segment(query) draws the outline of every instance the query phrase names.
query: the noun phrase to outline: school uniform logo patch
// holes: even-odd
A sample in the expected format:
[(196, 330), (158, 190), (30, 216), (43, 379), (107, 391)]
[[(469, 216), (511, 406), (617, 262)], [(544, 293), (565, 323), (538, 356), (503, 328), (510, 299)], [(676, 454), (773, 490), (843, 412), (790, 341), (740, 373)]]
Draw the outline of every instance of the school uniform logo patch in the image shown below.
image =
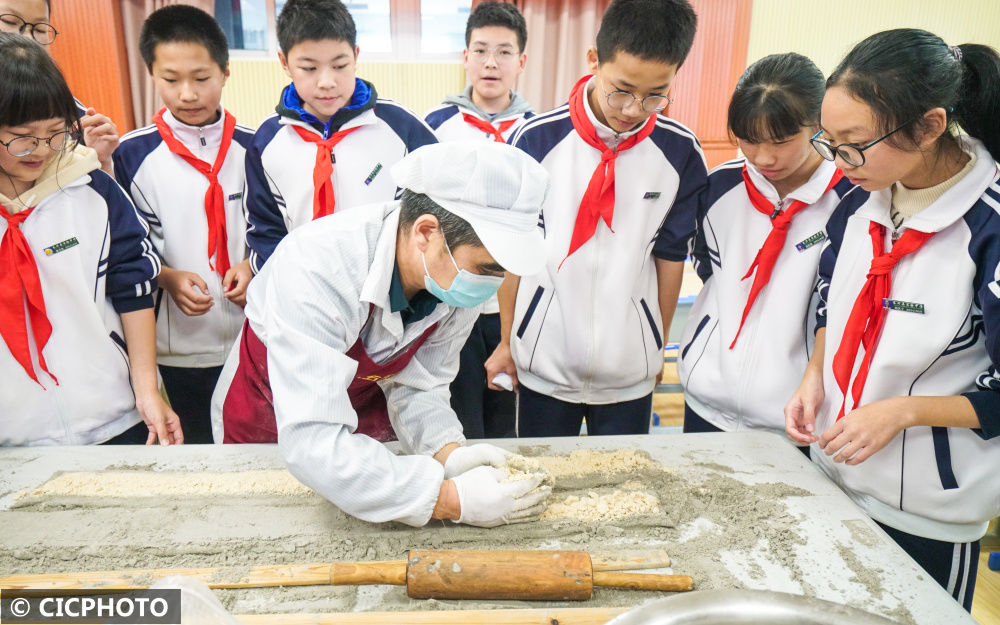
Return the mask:
[(801, 252), (826, 240), (827, 237), (825, 231), (819, 231), (800, 242), (795, 245), (796, 249)]
[(228, 197), (228, 201), (238, 200), (242, 198), (243, 197), (243, 193), (242, 191), (229, 195)]
[(925, 308), (923, 304), (919, 303), (902, 301), (903, 300), (895, 300), (887, 298), (883, 298), (882, 302), (884, 309), (920, 314), (925, 314)]
[(661, 192), (648, 191), (643, 194), (643, 199), (659, 199), (661, 195)]
[(50, 256), (74, 247), (78, 245), (79, 243), (76, 237), (72, 237), (68, 239), (43, 249), (46, 256)]
[(365, 185), (370, 185), (374, 179), (380, 172), (383, 168), (383, 165), (380, 163), (378, 163), (369, 174), (365, 181)]

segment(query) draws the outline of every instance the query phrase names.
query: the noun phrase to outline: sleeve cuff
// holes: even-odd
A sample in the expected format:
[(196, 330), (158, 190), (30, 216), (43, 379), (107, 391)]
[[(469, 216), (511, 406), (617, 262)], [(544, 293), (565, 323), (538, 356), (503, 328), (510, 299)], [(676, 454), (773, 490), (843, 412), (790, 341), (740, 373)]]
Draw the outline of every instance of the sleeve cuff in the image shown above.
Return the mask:
[[(152, 294), (142, 295), (143, 296), (133, 297), (129, 296), (123, 297), (112, 298), (112, 306), (118, 314), (127, 313), (154, 307), (154, 300)], [(155, 281), (151, 288), (156, 289)]]
[(682, 262), (686, 260), (688, 255), (686, 248), (682, 251), (678, 251), (667, 249), (658, 249), (655, 245), (651, 254), (658, 259), (675, 262)]
[(980, 427), (973, 430), (981, 437), (988, 440), (1000, 435), (1000, 393), (989, 390), (982, 390), (962, 394), (971, 402), (980, 423)]

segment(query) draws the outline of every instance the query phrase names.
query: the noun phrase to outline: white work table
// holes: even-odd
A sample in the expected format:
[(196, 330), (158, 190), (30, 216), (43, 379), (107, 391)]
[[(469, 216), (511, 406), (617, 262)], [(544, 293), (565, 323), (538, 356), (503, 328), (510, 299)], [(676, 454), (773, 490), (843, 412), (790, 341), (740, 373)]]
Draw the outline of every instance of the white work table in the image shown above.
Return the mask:
[[(245, 567), (256, 564), (393, 559), (405, 548), (468, 548), (485, 537), (487, 548), (510, 548), (505, 528), (486, 530), (436, 523), (420, 529), (396, 524), (374, 525), (346, 517), (332, 505), (314, 496), (291, 500), (220, 497), (193, 503), (180, 494), (165, 500), (115, 500), (92, 508), (72, 498), (56, 501), (17, 500), (17, 493), (40, 486), (61, 471), (143, 470), (177, 472), (228, 472), (285, 468), (275, 445), (219, 446), (17, 448), (0, 449), (0, 574), (83, 571), (107, 569), (215, 566)], [(752, 487), (780, 482), (796, 493), (780, 497), (782, 523), (792, 526), (797, 537), (789, 558), (774, 558), (766, 540), (751, 548), (708, 554), (719, 575), (747, 589), (766, 589), (818, 597), (917, 625), (958, 625), (976, 622), (872, 522), (862, 511), (798, 451), (773, 434), (735, 433), (499, 440), (492, 442), (510, 449), (560, 455), (578, 449), (639, 449), (694, 483), (715, 473)], [(304, 595), (287, 589), (246, 591), (228, 599), (235, 612), (314, 612), (424, 609), (396, 587), (336, 588)], [(672, 573), (687, 574), (684, 561), (654, 528), (597, 528), (570, 541), (572, 527), (535, 522), (535, 535), (518, 526), (519, 548), (559, 548), (574, 549), (643, 548), (649, 535), (659, 536), (656, 546), (674, 555)], [(588, 603), (572, 607), (636, 605), (656, 595), (601, 590)], [(700, 532), (726, 533), (736, 529), (695, 523), (676, 528), (678, 543)], [(447, 602), (448, 607), (543, 607), (539, 602)], [(712, 572), (701, 571), (695, 582), (704, 588)], [(125, 554), (120, 565), (108, 566), (115, 551)]]

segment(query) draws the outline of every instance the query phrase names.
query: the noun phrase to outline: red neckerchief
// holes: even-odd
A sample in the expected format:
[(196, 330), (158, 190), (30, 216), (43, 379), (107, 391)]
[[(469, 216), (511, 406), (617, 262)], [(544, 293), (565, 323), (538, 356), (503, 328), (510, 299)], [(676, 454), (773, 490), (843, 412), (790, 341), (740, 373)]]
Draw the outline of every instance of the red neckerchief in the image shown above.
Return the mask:
[(592, 176), (579, 206), (568, 252), (559, 267), (580, 247), (594, 235), (599, 220), (603, 220), (611, 231), (615, 201), (615, 162), (619, 153), (629, 149), (650, 135), (656, 123), (656, 115), (651, 115), (641, 129), (614, 148), (610, 148), (599, 138), (595, 127), (588, 117), (585, 109), (586, 85), (591, 77), (586, 75), (576, 83), (569, 97), (569, 111), (573, 126), (584, 142), (601, 152), (601, 159)]
[(207, 251), (210, 267), (215, 256), (215, 265), (213, 269), (223, 278), (230, 268), (228, 249), (224, 192), (218, 180), (218, 175), (223, 165), (231, 143), (236, 123), (235, 117), (227, 111), (223, 111), (224, 119), (222, 138), (214, 164), (210, 165), (206, 162), (194, 156), (186, 146), (175, 137), (171, 129), (163, 118), (164, 108), (154, 115), (153, 121), (168, 149), (206, 177), (209, 184), (204, 200), (204, 205), (208, 228), (208, 244)]
[(34, 206), (12, 215), (7, 211), (6, 207), (0, 206), (0, 210), (7, 223), (7, 228), (0, 242), (0, 265), (4, 269), (0, 273), (0, 334), (11, 353), (31, 379), (44, 388), (36, 375), (31, 361), (27, 323), (30, 316), (32, 335), (41, 368), (59, 384), (54, 375), (49, 371), (43, 355), (43, 350), (52, 332), (52, 326), (48, 320), (36, 262), (26, 239), (19, 227), (33, 211)]
[(909, 229), (894, 243), (889, 253), (884, 252), (885, 226), (872, 221), (868, 227), (872, 242), (873, 257), (866, 281), (856, 299), (848, 319), (843, 336), (832, 363), (833, 373), (844, 398), (837, 419), (844, 417), (848, 385), (859, 348), (863, 344), (865, 354), (852, 386), (853, 407), (857, 407), (886, 318), (886, 311), (882, 299), (888, 298), (891, 290), (891, 272), (898, 262), (905, 256), (918, 250), (933, 234)]
[[(768, 283), (777, 260), (786, 241), (789, 227), (794, 216), (810, 205), (798, 200), (793, 201), (785, 211), (778, 211), (756, 187), (748, 173), (746, 165), (744, 165), (742, 171), (747, 193), (752, 205), (761, 213), (770, 217), (772, 228), (742, 280), (754, 275), (753, 281), (737, 332), (729, 348), (733, 349), (737, 341), (745, 321), (759, 293)], [(836, 169), (829, 183), (823, 193), (824, 195), (840, 181), (844, 175), (840, 169)]]
[(469, 114), (463, 112), (462, 116), (465, 122), (486, 133), (492, 136), (494, 141), (501, 143), (507, 143), (503, 137), (502, 134), (511, 128), (517, 121), (517, 118), (499, 122), (498, 127), (494, 127), (491, 123)]
[(314, 132), (296, 125), (291, 125), (295, 132), (305, 141), (316, 144), (316, 157), (313, 172), (314, 195), (313, 200), (313, 219), (334, 213), (335, 201), (332, 178), (333, 172), (333, 148), (345, 137), (360, 128), (359, 126), (337, 131), (327, 139), (322, 138)]

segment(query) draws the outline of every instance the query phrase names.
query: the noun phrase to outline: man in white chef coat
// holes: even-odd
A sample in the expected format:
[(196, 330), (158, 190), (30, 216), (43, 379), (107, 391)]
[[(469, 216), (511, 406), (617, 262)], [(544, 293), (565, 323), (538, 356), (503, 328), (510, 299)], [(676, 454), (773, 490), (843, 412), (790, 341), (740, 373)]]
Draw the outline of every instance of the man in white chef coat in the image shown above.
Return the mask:
[[(449, 385), (457, 371), (460, 351), (483, 303), (496, 291), (506, 271), (518, 275), (536, 273), (544, 263), (543, 238), (537, 222), (549, 181), (544, 169), (519, 149), (493, 142), (452, 142), (420, 147), (390, 170), (403, 194), (401, 200), (345, 210), (298, 228), (285, 238), (252, 282), (247, 295), (246, 324), (226, 366), (213, 402), (217, 442), (276, 442), (292, 474), (349, 514), (371, 522), (398, 521), (419, 527), (432, 519), (446, 519), (486, 527), (537, 518), (551, 490), (536, 478), (505, 483), (505, 451), (487, 444), (466, 446), (460, 424), (449, 402)], [(406, 455), (394, 455), (381, 442), (398, 438)]]

